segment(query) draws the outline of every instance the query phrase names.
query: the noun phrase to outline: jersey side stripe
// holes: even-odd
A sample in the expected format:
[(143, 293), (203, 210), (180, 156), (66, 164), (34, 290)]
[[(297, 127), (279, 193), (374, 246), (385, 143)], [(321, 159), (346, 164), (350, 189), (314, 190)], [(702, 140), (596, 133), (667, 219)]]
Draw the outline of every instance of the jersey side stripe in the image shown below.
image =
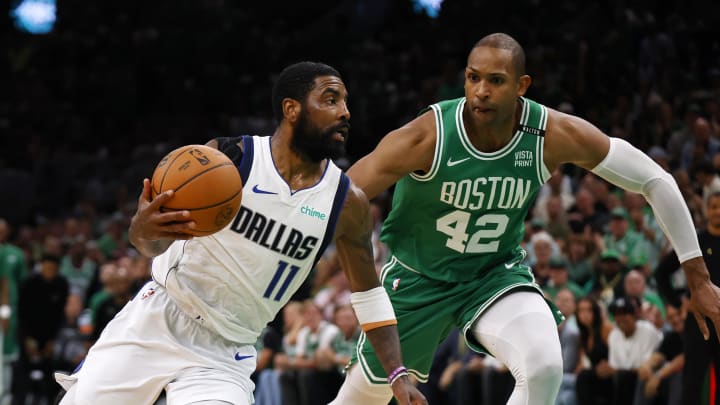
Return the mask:
[(438, 104), (433, 104), (431, 107), (434, 113), (436, 125), (436, 144), (433, 162), (428, 173), (422, 175), (414, 173), (410, 173), (410, 177), (418, 181), (428, 181), (432, 179), (438, 171), (441, 164), (442, 153), (444, 142), (444, 131), (441, 108)]
[(350, 186), (350, 180), (343, 172), (341, 175), (331, 211), (328, 221), (327, 228), (320, 247), (314, 260), (313, 266), (315, 266), (332, 240), (339, 217)]

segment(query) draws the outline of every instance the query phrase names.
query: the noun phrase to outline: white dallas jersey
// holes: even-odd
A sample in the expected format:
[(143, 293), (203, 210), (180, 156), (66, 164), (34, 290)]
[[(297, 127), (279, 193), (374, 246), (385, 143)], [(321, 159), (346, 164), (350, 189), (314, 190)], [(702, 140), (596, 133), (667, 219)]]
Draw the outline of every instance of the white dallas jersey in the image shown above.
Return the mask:
[(228, 142), (229, 148), (220, 147), (228, 156), (240, 155), (236, 142), (241, 138), (243, 143), (242, 157), (234, 159), (243, 180), (242, 205), (236, 218), (224, 229), (212, 235), (173, 243), (166, 252), (153, 260), (152, 273), (154, 280), (166, 287), (170, 296), (183, 311), (226, 339), (239, 343), (254, 344), (267, 323), (271, 321), (305, 280), (317, 260), (330, 241), (349, 186), (349, 179), (329, 160), (324, 174), (317, 184), (311, 187), (293, 192), (277, 170), (271, 156), (270, 137), (245, 136)]

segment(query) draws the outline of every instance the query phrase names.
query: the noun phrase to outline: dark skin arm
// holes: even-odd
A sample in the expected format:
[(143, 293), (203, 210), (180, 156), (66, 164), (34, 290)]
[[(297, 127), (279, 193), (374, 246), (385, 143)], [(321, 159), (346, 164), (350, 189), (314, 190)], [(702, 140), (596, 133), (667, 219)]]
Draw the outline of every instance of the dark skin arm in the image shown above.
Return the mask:
[[(336, 229), (335, 240), (340, 264), (348, 280), (350, 290), (354, 292), (365, 291), (380, 286), (379, 280), (375, 271), (371, 241), (372, 227), (372, 221), (369, 203), (363, 192), (353, 185), (348, 192)], [(398, 333), (396, 325), (389, 325), (370, 330), (366, 333), (386, 373), (389, 374), (398, 367), (402, 365), (401, 351)], [(392, 386), (393, 394), (400, 404), (428, 404), (422, 394), (410, 383), (406, 375), (397, 380)]]
[[(548, 109), (548, 128), (546, 134), (544, 150), (544, 159), (548, 169), (552, 172), (560, 163), (572, 163), (588, 170), (595, 168), (609, 153), (610, 139), (597, 128), (588, 122), (580, 118)], [(709, 331), (706, 321), (707, 316), (716, 326), (720, 325), (720, 289), (710, 281), (710, 276), (703, 257), (696, 257), (681, 263), (687, 280), (688, 287), (691, 293), (690, 304), (691, 309), (705, 340), (709, 339)], [(720, 328), (717, 328), (718, 337), (720, 340)]]

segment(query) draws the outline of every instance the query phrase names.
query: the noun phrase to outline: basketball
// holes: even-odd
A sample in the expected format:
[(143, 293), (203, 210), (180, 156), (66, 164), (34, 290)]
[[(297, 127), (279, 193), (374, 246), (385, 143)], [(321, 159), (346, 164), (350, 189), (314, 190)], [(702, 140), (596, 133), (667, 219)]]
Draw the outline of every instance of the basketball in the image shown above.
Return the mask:
[(162, 206), (163, 212), (185, 210), (190, 212), (191, 219), (197, 223), (195, 229), (186, 231), (195, 236), (208, 236), (226, 227), (238, 213), (242, 195), (242, 181), (238, 170), (233, 162), (221, 151), (204, 145), (186, 145), (172, 151), (161, 160), (155, 169), (151, 180), (152, 198), (168, 190), (173, 190), (175, 195)]

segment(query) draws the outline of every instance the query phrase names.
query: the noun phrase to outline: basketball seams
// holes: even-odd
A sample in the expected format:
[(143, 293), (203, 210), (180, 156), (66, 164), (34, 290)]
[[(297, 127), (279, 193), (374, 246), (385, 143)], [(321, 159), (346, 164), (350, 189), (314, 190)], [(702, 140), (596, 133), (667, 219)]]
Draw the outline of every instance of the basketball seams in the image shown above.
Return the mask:
[(208, 172), (224, 166), (231, 166), (235, 167), (232, 162), (224, 162), (208, 168), (202, 171), (195, 173), (193, 176), (189, 177), (182, 183), (172, 190), (177, 193), (182, 187), (188, 184), (199, 177)]
[[(193, 146), (188, 145), (190, 146), (185, 147), (185, 149), (180, 151), (171, 161), (169, 161), (167, 166), (162, 175), (159, 186), (159, 190), (163, 190), (163, 185), (168, 172), (170, 170), (177, 159), (193, 147)], [(160, 191), (156, 191), (156, 194), (160, 194)], [(154, 191), (154, 187), (153, 185), (153, 189)]]
[(165, 211), (184, 211), (182, 210), (191, 211), (195, 211), (207, 209), (216, 207), (226, 203), (234, 199), (241, 193), (242, 189), (240, 189), (234, 194), (226, 200), (214, 204), (201, 207), (189, 208), (173, 208), (165, 206), (161, 207)]

